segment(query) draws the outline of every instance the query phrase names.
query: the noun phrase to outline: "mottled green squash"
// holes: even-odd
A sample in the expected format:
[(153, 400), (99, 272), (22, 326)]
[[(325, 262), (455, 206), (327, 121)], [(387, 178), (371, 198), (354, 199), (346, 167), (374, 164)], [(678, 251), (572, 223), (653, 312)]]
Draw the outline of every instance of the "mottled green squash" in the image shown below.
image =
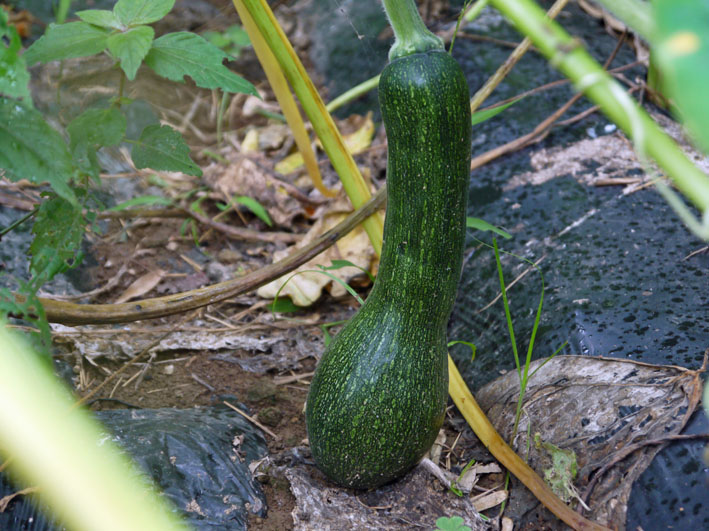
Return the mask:
[(441, 49), (395, 58), (382, 72), (379, 87), (380, 104), (388, 139), (387, 179), (388, 198), (383, 247), (378, 277), (365, 303), (325, 351), (315, 373), (307, 400), (306, 419), (310, 446), (317, 465), (332, 480), (343, 487), (372, 488), (397, 478), (418, 462), (433, 443), (444, 419), (448, 384), (446, 327), (453, 306), (461, 270), (470, 158), (471, 128), (467, 83), (458, 62)]

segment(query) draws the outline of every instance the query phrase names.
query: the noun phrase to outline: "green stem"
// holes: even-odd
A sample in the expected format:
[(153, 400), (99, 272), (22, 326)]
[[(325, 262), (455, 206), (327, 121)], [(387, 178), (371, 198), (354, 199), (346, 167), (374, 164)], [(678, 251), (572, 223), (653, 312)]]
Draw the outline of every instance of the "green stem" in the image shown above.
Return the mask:
[(9, 226), (1, 230), (0, 231), (0, 239), (7, 234), (32, 217), (36, 215), (39, 209), (39, 206), (36, 206), (34, 209), (13, 223)]
[[(356, 209), (370, 199), (371, 193), (354, 160), (347, 150), (334, 122), (321, 99), (319, 94), (265, 0), (233, 0), (237, 9), (245, 8), (266, 40), (300, 102), (323, 146), (335, 170), (341, 178), (345, 191)], [(363, 224), (377, 254), (381, 253), (383, 225), (382, 217), (376, 214), (367, 219)]]
[(478, 0), (474, 5), (469, 8), (467, 12), (463, 15), (463, 19), (467, 23), (471, 22), (477, 18), (485, 7), (489, 4), (489, 0)]
[(434, 50), (444, 50), (443, 41), (427, 29), (420, 16), (414, 0), (381, 0), (395, 35), (395, 41), (390, 50), (389, 55), (390, 60), (408, 55)]
[(58, 24), (63, 24), (65, 21), (69, 11), (71, 4), (71, 0), (60, 0), (59, 4), (56, 11), (55, 22)]
[(542, 9), (533, 0), (492, 0), (496, 8), (515, 24), (519, 31), (528, 36), (544, 55), (592, 101), (631, 138), (640, 158), (650, 155), (672, 180), (680, 191), (703, 212), (709, 211), (709, 178), (691, 162), (679, 147), (627, 93), (581, 46), (577, 40), (573, 38), (555, 22), (548, 19)]
[(377, 75), (348, 90), (327, 104), (326, 108), (328, 112), (332, 112), (362, 95), (377, 87), (379, 82), (379, 75)]

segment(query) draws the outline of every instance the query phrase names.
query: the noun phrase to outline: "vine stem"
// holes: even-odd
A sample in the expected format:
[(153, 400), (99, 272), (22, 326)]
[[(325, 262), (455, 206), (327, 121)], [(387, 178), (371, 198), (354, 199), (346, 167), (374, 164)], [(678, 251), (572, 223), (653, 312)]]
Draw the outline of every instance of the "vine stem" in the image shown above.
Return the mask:
[(395, 41), (389, 52), (389, 59), (393, 60), (399, 57), (432, 50), (444, 50), (443, 41), (426, 27), (419, 13), (414, 0), (382, 0), (383, 6), (395, 35)]

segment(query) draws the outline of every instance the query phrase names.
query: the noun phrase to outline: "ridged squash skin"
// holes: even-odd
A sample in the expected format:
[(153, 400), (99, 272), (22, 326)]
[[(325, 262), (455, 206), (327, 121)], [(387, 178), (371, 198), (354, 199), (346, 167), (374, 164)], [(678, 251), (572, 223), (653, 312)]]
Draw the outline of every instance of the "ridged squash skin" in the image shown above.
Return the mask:
[(430, 51), (394, 59), (382, 72), (379, 87), (380, 105), (388, 139), (387, 191), (388, 195), (383, 247), (378, 275), (366, 302), (326, 349), (314, 375), (307, 400), (306, 421), (310, 447), (317, 465), (332, 481), (344, 487), (373, 488), (397, 478), (415, 465), (432, 445), (444, 419), (448, 384), (446, 328), (452, 308), (461, 271), (471, 144), (471, 126), (467, 83), (459, 64), (445, 51)]

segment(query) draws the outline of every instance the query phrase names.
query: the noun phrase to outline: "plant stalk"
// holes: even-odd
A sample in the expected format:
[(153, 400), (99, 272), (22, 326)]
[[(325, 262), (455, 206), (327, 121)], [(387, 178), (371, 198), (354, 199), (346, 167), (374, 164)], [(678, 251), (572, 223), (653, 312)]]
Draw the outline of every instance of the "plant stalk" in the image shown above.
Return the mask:
[(382, 0), (383, 6), (395, 35), (395, 41), (389, 52), (389, 61), (393, 60), (399, 57), (438, 49), (444, 50), (443, 41), (426, 27), (419, 13), (414, 0)]
[[(246, 8), (259, 31), (269, 45), (302, 106), (342, 182), (346, 193), (356, 209), (361, 206), (372, 197), (368, 185), (364, 180), (352, 156), (347, 149), (341, 136), (332, 118), (328, 112), (317, 90), (265, 0), (233, 0), (235, 5)], [(377, 213), (366, 220), (363, 225), (377, 254), (381, 254), (383, 226), (383, 217)]]

